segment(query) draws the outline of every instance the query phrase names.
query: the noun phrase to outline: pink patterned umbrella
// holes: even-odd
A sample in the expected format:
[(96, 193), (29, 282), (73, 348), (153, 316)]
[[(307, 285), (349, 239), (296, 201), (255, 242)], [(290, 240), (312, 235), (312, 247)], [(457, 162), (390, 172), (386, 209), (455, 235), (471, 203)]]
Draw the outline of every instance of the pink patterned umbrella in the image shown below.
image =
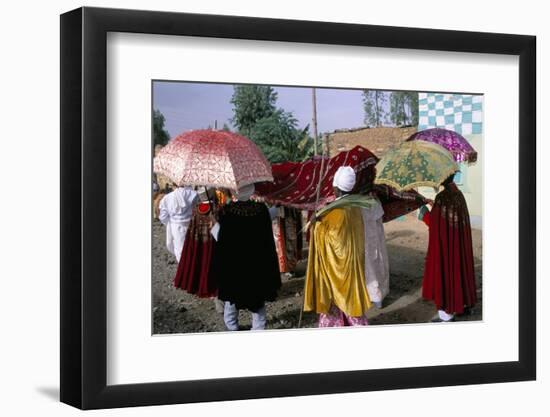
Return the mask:
[(154, 173), (163, 174), (179, 185), (221, 187), (236, 190), (245, 185), (263, 181), (273, 181), (270, 164), (257, 146), (250, 140), (245, 137), (232, 132), (211, 130), (194, 130), (179, 135), (162, 148), (154, 159)]
[(452, 154), (455, 161), (473, 163), (477, 161), (477, 152), (463, 136), (453, 131), (440, 128), (433, 128), (420, 131), (415, 133), (408, 138), (407, 141), (418, 140), (422, 140), (440, 145), (446, 149)]

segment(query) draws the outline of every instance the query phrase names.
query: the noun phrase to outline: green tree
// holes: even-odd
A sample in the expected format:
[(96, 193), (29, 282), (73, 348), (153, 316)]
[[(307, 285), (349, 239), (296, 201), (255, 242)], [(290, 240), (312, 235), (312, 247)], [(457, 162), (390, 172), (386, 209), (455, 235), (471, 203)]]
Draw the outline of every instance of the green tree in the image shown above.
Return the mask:
[(248, 137), (256, 143), (270, 162), (275, 163), (289, 161), (302, 161), (313, 155), (313, 140), (309, 135), (309, 125), (302, 129), (297, 128), (297, 121), (290, 112), (286, 112), (281, 109), (277, 109), (274, 113), (257, 121), (250, 129)]
[(154, 145), (159, 145), (163, 146), (167, 144), (170, 138), (169, 134), (165, 128), (165, 118), (163, 114), (156, 108), (153, 112), (153, 137)]
[(418, 92), (408, 92), (407, 94), (408, 100), (408, 104), (410, 109), (411, 117), (411, 124), (414, 126), (418, 126), (419, 120), (419, 115), (418, 111), (419, 105), (419, 97)]
[(397, 126), (405, 125), (407, 121), (407, 116), (405, 102), (405, 97), (403, 92), (396, 91), (391, 93), (390, 98), (390, 118), (391, 122)]
[(365, 125), (370, 126), (376, 127), (381, 126), (384, 120), (386, 112), (384, 109), (385, 104), (387, 100), (385, 93), (381, 91), (377, 90), (363, 90), (363, 102), (365, 115), (364, 120)]
[(239, 133), (249, 138), (256, 143), (269, 161), (273, 163), (288, 161), (301, 161), (313, 155), (313, 139), (309, 137), (309, 125), (302, 129), (298, 129), (298, 123), (293, 114), (276, 107), (277, 94), (271, 86), (246, 85), (239, 85), (234, 87), (234, 91), (231, 101), (233, 105), (233, 114), (232, 123), (237, 129)]
[(271, 86), (249, 85), (239, 85), (234, 87), (234, 92), (231, 100), (234, 116), (232, 120), (233, 124), (242, 135), (247, 135), (252, 127), (256, 124), (258, 120), (271, 116), (276, 110), (275, 104), (277, 99), (277, 94)]
[(409, 125), (418, 125), (418, 92), (404, 92), (396, 91), (391, 93), (390, 98), (390, 119), (396, 126)]

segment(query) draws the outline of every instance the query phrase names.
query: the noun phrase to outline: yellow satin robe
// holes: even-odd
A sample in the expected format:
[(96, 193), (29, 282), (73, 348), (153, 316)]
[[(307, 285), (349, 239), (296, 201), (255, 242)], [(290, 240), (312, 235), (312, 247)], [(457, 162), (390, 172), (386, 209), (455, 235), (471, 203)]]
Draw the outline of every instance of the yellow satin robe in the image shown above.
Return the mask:
[(356, 317), (363, 316), (372, 305), (367, 292), (364, 268), (364, 230), (361, 209), (357, 207), (334, 208), (325, 215), (311, 227), (309, 254), (304, 297), (304, 311), (315, 311), (319, 313), (328, 313), (332, 303), (349, 316)]

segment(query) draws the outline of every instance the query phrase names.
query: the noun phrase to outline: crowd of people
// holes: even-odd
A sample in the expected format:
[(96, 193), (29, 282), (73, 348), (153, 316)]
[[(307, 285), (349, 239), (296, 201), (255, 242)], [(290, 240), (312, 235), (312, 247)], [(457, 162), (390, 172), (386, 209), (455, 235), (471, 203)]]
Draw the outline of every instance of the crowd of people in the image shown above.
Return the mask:
[[(337, 170), (333, 182), (336, 199), (312, 215), (308, 224), (303, 229), (301, 212), (287, 207), (271, 207), (253, 198), (254, 185), (246, 185), (235, 191), (202, 187), (177, 187), (158, 200), (158, 218), (166, 227), (166, 246), (179, 262), (173, 285), (201, 298), (213, 298), (228, 330), (239, 330), (239, 310), (248, 310), (252, 315), (252, 330), (266, 329), (266, 302), (275, 300), (282, 284), (281, 274), (292, 274), (302, 255), (302, 231), (307, 229), (309, 245), (304, 291), (303, 310), (318, 313), (318, 327), (363, 326), (368, 324), (367, 311), (372, 308), (382, 308), (390, 287), (389, 263), (383, 225), (384, 209), (372, 187), (367, 187), (359, 194), (353, 194), (356, 178), (353, 168), (344, 165)], [(437, 313), (431, 321), (451, 321), (458, 315), (466, 313), (476, 302), (476, 291), (471, 231), (468, 210), (464, 197), (450, 175), (433, 201), (423, 198), (422, 219), (429, 227), (429, 240), (422, 285), (422, 296), (436, 305)]]

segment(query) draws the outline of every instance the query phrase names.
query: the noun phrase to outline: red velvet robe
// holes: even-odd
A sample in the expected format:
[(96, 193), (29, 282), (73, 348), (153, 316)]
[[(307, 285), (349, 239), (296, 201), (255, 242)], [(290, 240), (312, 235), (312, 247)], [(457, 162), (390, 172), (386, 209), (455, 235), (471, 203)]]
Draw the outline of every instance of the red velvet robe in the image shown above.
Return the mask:
[(434, 301), (438, 310), (443, 310), (450, 314), (463, 314), (465, 306), (473, 306), (476, 302), (476, 290), (471, 230), (468, 209), (463, 195), (454, 183), (450, 183), (437, 195), (431, 212), (427, 213), (429, 225), (429, 243), (425, 266), (423, 282), (423, 298)]
[(174, 286), (202, 298), (209, 298), (217, 295), (218, 290), (216, 280), (210, 270), (213, 255), (215, 251), (215, 241), (210, 232), (211, 228), (216, 223), (214, 212), (216, 206), (212, 203), (201, 203), (194, 208), (191, 222), (187, 232), (181, 257), (174, 280)]

